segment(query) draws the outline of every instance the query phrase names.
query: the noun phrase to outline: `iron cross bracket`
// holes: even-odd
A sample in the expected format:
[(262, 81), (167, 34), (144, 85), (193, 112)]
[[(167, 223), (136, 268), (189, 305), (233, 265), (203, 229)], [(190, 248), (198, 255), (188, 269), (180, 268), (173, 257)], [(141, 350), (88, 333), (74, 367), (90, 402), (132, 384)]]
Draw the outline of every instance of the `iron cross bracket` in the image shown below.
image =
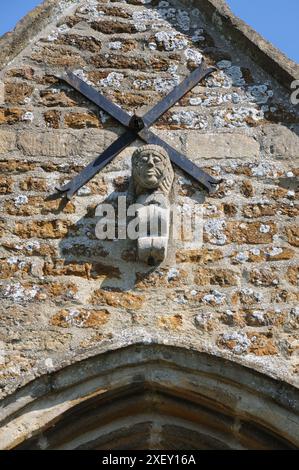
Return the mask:
[(214, 67), (206, 68), (203, 61), (202, 64), (196, 69), (150, 110), (141, 116), (134, 114), (133, 116), (112, 102), (103, 95), (73, 73), (68, 71), (56, 77), (63, 80), (127, 128), (126, 132), (110, 145), (104, 152), (88, 165), (77, 175), (69, 182), (56, 190), (65, 194), (68, 199), (71, 199), (74, 194), (112, 160), (124, 149), (131, 144), (139, 137), (148, 144), (153, 144), (161, 146), (167, 151), (172, 162), (183, 170), (190, 176), (196, 180), (210, 192), (214, 192), (220, 181), (215, 179), (200, 168), (183, 155), (150, 131), (149, 127), (153, 124), (168, 110), (176, 103), (197, 84), (216, 69)]

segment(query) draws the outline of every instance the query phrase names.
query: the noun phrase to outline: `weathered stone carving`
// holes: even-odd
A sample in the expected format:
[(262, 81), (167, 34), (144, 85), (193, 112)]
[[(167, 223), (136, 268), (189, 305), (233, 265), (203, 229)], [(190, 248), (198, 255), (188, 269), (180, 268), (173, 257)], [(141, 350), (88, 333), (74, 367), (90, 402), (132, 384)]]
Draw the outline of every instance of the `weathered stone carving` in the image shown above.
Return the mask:
[(139, 226), (145, 228), (142, 234), (137, 240), (138, 254), (139, 260), (150, 265), (157, 265), (166, 259), (169, 236), (170, 216), (170, 198), (174, 175), (173, 169), (167, 152), (161, 147), (154, 145), (145, 145), (135, 151), (132, 157), (132, 182), (131, 186), (134, 197), (136, 203), (141, 205), (137, 212), (139, 220)]

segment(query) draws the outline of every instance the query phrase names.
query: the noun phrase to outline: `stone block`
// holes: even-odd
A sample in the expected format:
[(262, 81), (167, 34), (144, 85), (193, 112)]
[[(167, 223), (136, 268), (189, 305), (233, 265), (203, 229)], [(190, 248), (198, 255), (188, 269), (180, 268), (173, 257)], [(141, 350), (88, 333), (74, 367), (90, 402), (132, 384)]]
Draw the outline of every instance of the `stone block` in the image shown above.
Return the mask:
[(36, 156), (61, 157), (74, 156), (80, 154), (80, 143), (75, 135), (64, 132), (57, 131), (47, 132), (42, 132), (24, 131), (19, 134), (18, 139), (18, 148), (27, 156)]
[(260, 148), (258, 142), (251, 137), (243, 134), (235, 133), (208, 133), (202, 134), (193, 131), (189, 131), (187, 137), (187, 155), (196, 163), (203, 163), (204, 160), (209, 159), (249, 159), (251, 160), (259, 158), (260, 152)]
[(299, 136), (294, 132), (282, 125), (275, 125), (263, 126), (263, 134), (261, 138), (261, 147), (266, 156), (273, 158), (280, 159), (284, 159), (293, 160), (299, 158)]
[(16, 149), (16, 134), (13, 132), (2, 130), (0, 130), (0, 154), (4, 154), (8, 152), (12, 151)]

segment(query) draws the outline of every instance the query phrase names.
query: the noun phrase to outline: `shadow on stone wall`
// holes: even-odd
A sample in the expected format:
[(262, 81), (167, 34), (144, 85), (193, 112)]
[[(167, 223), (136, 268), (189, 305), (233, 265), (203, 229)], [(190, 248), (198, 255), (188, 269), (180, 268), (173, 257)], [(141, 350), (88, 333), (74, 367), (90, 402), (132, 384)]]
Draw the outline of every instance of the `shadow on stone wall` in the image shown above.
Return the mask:
[[(150, 274), (159, 269), (166, 270), (175, 265), (176, 240), (170, 237), (167, 258), (163, 263), (153, 266), (149, 266), (139, 261), (137, 255), (136, 241), (128, 239), (117, 239), (118, 235), (117, 225), (115, 232), (116, 238), (111, 240), (99, 240), (96, 236), (96, 226), (100, 219), (95, 213), (98, 205), (94, 203), (87, 208), (86, 214), (75, 223), (69, 226), (65, 237), (59, 241), (59, 249), (60, 257), (45, 267), (45, 275), (71, 275), (84, 277), (93, 280), (99, 280), (102, 288), (121, 290), (130, 290), (135, 287), (136, 283), (141, 282), (147, 278)], [(110, 193), (105, 199), (100, 201), (99, 204), (111, 204), (115, 209), (116, 221), (118, 213), (118, 196), (128, 196), (127, 202), (130, 202), (128, 187), (125, 192), (120, 193), (116, 191)], [(203, 204), (205, 197), (205, 190), (200, 190), (198, 184), (194, 183), (198, 190), (193, 189), (189, 195), (195, 204)], [(61, 198), (57, 214), (62, 213), (69, 201), (58, 193), (49, 196), (48, 200), (56, 200)], [(126, 217), (126, 225), (130, 222), (130, 218)]]

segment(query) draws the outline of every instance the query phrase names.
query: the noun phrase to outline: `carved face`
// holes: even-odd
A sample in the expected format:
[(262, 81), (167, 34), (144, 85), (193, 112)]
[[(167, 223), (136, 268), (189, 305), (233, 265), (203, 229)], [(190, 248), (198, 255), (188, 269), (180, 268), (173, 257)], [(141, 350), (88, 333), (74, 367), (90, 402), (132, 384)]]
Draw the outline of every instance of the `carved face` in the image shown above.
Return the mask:
[(136, 172), (139, 178), (139, 182), (147, 189), (156, 189), (159, 185), (163, 178), (166, 167), (165, 162), (163, 157), (157, 153), (151, 150), (145, 150), (140, 154), (138, 159), (137, 164)]
[(172, 183), (173, 173), (172, 167), (167, 153), (162, 149), (151, 146), (144, 146), (143, 148), (139, 149), (134, 153), (132, 161), (133, 169), (133, 179), (138, 193), (145, 191), (160, 189), (166, 191), (168, 190)]

